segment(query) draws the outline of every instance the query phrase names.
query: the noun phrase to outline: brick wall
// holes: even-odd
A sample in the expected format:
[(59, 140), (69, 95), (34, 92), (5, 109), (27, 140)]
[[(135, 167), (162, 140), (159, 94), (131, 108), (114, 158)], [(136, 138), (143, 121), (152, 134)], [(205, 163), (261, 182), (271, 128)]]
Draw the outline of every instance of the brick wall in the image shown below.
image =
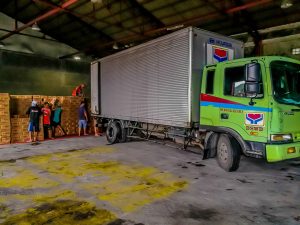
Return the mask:
[[(61, 125), (68, 135), (76, 135), (78, 132), (78, 109), (82, 100), (83, 102), (83, 97), (63, 96), (53, 96), (31, 95), (17, 95), (1, 94), (0, 92), (0, 144), (4, 144), (20, 142), (24, 142), (28, 139), (29, 135), (27, 130), (29, 118), (26, 114), (27, 109), (31, 105), (31, 101), (34, 100), (41, 104), (44, 102), (54, 102), (55, 99), (58, 99), (62, 106)], [(38, 136), (38, 140), (44, 140), (42, 121), (42, 117), (41, 116), (40, 127), (41, 131), (40, 131)], [(89, 127), (89, 133), (93, 132), (92, 122)], [(56, 136), (62, 135), (57, 131)]]
[[(15, 117), (11, 118), (11, 143), (25, 142), (25, 141), (29, 140), (28, 124), (29, 120), (28, 117), (23, 117), (13, 116)], [(40, 141), (44, 140), (43, 129), (42, 122), (42, 118), (40, 118), (40, 131), (38, 134), (38, 140)]]
[(10, 98), (9, 94), (5, 93), (0, 93), (0, 144), (9, 144), (10, 142), (11, 131), (10, 116)]

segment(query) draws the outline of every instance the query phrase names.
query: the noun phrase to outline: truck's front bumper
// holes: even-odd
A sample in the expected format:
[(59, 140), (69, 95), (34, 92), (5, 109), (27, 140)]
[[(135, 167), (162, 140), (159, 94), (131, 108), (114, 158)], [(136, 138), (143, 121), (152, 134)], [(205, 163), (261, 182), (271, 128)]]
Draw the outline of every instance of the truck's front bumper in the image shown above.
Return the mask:
[[(295, 142), (297, 143), (280, 144), (276, 145), (274, 144), (270, 145), (266, 145), (266, 158), (268, 162), (275, 162), (284, 160), (289, 159), (297, 158), (300, 157), (300, 142)], [(293, 152), (293, 147), (295, 150), (295, 152)]]

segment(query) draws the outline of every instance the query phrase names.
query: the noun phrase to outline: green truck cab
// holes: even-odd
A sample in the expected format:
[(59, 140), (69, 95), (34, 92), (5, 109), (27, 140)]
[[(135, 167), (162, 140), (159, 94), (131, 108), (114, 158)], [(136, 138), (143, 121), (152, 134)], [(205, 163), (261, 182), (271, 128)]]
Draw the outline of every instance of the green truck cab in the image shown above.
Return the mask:
[(247, 156), (259, 158), (264, 158), (269, 162), (275, 162), (300, 157), (300, 62), (286, 57), (271, 56), (261, 57), (246, 58), (223, 62), (217, 64), (204, 67), (201, 86), (200, 103), (200, 129), (212, 131), (206, 139), (206, 156), (217, 157), (219, 165), (224, 169), (228, 171), (233, 171), (238, 168), (241, 153)]

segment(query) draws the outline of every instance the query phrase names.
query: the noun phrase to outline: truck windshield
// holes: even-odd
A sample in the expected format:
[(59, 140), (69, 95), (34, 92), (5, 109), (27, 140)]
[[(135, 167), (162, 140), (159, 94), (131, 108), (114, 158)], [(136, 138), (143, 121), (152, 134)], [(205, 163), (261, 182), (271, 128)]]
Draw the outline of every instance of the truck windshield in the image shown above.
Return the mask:
[(273, 61), (270, 66), (273, 85), (273, 93), (275, 100), (279, 102), (284, 104), (288, 104), (300, 106), (300, 64), (293, 63), (282, 61)]

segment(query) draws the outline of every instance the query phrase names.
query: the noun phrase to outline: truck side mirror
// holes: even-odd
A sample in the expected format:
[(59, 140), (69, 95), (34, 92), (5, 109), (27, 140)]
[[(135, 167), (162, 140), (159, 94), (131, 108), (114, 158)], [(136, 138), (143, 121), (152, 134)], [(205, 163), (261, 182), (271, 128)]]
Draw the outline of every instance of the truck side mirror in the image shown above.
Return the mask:
[(255, 96), (259, 94), (260, 92), (260, 83), (250, 82), (246, 82), (245, 85), (245, 90), (246, 96)]
[(245, 93), (247, 97), (251, 97), (250, 98), (249, 106), (250, 104), (251, 106), (255, 104), (256, 103), (252, 100), (258, 96), (261, 90), (260, 91), (261, 86), (261, 83), (255, 82), (246, 82), (244, 87)]
[(261, 82), (261, 71), (260, 64), (256, 62), (251, 62), (253, 63), (246, 64), (245, 67), (245, 74), (246, 82)]

